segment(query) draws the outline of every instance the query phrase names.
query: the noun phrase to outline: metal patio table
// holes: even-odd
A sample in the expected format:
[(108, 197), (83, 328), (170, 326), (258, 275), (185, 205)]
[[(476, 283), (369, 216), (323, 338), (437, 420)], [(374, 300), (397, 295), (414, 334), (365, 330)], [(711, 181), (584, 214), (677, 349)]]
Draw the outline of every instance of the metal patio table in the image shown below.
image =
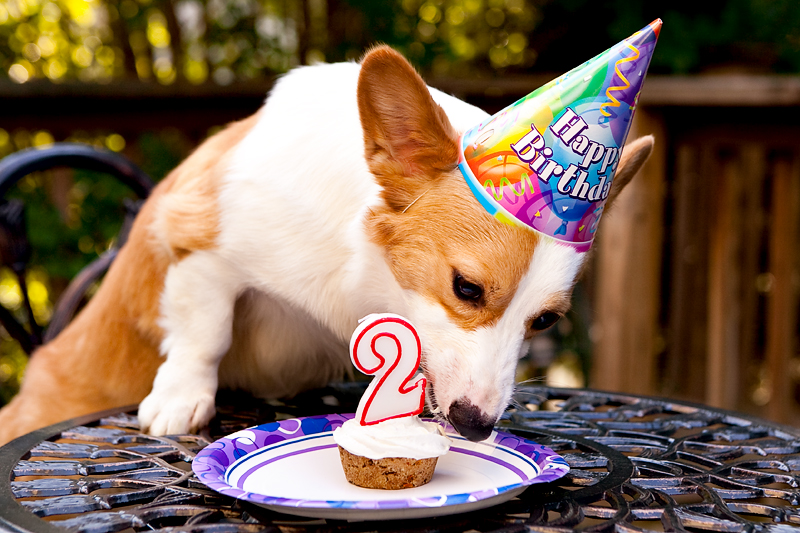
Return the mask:
[(325, 531), (537, 531), (553, 533), (577, 530), (600, 532), (667, 531), (800, 532), (798, 474), (800, 470), (800, 431), (743, 415), (676, 401), (587, 390), (521, 386), (498, 428), (545, 444), (560, 453), (572, 467), (568, 475), (555, 483), (532, 486), (516, 498), (484, 510), (434, 518), (378, 522), (308, 519), (277, 513), (215, 493), (195, 480), (189, 464), (198, 451), (218, 438), (259, 423), (318, 414), (354, 412), (364, 384), (351, 383), (308, 392), (288, 402), (261, 402), (242, 394), (220, 393), (217, 417), (202, 434), (152, 438), (139, 432), (133, 408), (114, 410), (60, 424), (29, 434), (0, 449), (0, 531), (51, 533), (106, 533), (130, 531), (233, 533)]

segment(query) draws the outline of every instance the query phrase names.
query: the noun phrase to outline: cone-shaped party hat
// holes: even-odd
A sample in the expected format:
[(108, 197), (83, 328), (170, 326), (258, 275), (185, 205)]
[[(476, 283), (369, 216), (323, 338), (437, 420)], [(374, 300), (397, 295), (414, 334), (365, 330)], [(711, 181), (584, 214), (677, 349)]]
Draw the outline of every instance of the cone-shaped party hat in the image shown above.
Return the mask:
[(523, 225), (584, 251), (590, 247), (609, 192), (620, 154), (629, 131), (638, 98), (661, 27), (661, 21), (657, 20), (635, 34), (585, 63), (545, 85), (463, 134), (459, 167), (474, 194), (489, 213), (505, 223)]

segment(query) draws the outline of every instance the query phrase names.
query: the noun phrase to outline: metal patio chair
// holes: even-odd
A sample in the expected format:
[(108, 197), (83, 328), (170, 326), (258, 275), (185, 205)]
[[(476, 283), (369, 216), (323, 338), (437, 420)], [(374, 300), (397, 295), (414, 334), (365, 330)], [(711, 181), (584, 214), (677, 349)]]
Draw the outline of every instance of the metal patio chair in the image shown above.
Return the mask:
[[(39, 346), (54, 338), (73, 318), (91, 285), (105, 274), (127, 237), (128, 232), (141, 204), (155, 186), (153, 180), (124, 156), (114, 152), (89, 145), (76, 143), (56, 143), (43, 149), (31, 148), (14, 153), (0, 160), (0, 260), (12, 270), (18, 281), (21, 289), (26, 324), (20, 321), (11, 311), (0, 305), (0, 321), (11, 337), (18, 341), (25, 352), (29, 355)], [(50, 321), (46, 328), (39, 324), (35, 319), (28, 294), (25, 277), (31, 256), (31, 246), (28, 239), (24, 203), (17, 199), (6, 199), (6, 195), (18, 181), (33, 172), (51, 169), (56, 167), (64, 167), (101, 172), (110, 175), (125, 185), (138, 197), (138, 202), (126, 199), (124, 203), (125, 212), (123, 224), (114, 246), (109, 249), (81, 270), (68, 286), (56, 304)]]

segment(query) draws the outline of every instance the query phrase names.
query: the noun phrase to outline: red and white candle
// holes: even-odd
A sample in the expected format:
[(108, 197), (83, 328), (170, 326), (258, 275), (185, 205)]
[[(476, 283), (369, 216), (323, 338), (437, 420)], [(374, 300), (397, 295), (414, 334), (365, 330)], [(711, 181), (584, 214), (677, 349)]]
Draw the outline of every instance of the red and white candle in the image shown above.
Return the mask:
[(422, 374), (414, 376), (420, 363), (421, 351), (420, 339), (414, 327), (403, 317), (393, 314), (371, 314), (361, 320), (351, 339), (350, 348), (351, 359), (356, 367), (363, 373), (374, 377), (360, 401), (355, 419), (362, 426), (373, 425), (389, 419), (418, 415), (423, 411), (426, 379)]

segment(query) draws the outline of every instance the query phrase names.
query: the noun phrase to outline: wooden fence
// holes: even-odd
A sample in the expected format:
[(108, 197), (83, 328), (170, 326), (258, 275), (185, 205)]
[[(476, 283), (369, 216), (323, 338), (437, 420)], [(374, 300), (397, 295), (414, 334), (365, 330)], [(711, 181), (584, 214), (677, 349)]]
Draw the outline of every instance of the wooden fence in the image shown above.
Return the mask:
[(800, 394), (800, 366), (798, 334), (800, 272), (798, 264), (800, 209), (800, 81), (796, 78), (726, 76), (722, 77), (648, 80), (637, 115), (636, 134), (653, 133), (657, 139), (656, 152), (638, 177), (621, 196), (600, 233), (595, 267), (595, 316), (597, 329), (591, 384), (602, 388), (678, 397), (761, 415), (778, 421), (797, 423)]
[[(722, 75), (705, 77), (651, 77), (646, 81), (631, 137), (652, 132), (656, 137), (656, 152), (603, 221), (588, 282), (594, 307), (594, 351), (590, 387), (678, 397), (758, 414), (783, 422), (800, 422), (800, 359), (798, 337), (800, 176), (800, 77)], [(252, 114), (262, 101), (270, 84), (253, 84), (234, 88), (113, 84), (105, 86), (32, 84), (0, 86), (0, 129), (48, 129), (58, 141), (74, 130), (113, 130), (130, 138), (143, 131), (169, 127), (178, 128), (197, 143), (211, 127)], [(494, 113), (550, 79), (550, 75), (500, 80), (431, 79), (429, 83)]]

